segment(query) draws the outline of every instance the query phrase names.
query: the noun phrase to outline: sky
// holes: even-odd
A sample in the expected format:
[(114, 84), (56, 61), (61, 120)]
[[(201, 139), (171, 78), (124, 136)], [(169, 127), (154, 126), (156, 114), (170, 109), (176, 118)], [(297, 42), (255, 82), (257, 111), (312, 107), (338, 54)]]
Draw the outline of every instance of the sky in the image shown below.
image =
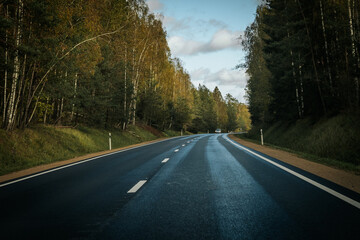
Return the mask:
[(243, 103), (246, 103), (245, 92), (246, 83), (248, 78), (244, 70), (237, 70), (234, 66), (244, 62), (244, 58), (245, 54), (242, 49), (240, 43), (239, 38), (243, 33), (248, 25), (252, 23), (255, 17), (257, 4), (259, 0), (146, 0), (150, 10), (162, 20), (164, 27), (167, 32), (167, 39), (173, 57), (181, 59), (183, 66), (189, 74), (194, 85), (196, 87), (200, 84), (204, 85), (212, 91), (217, 85), (223, 96), (229, 93)]

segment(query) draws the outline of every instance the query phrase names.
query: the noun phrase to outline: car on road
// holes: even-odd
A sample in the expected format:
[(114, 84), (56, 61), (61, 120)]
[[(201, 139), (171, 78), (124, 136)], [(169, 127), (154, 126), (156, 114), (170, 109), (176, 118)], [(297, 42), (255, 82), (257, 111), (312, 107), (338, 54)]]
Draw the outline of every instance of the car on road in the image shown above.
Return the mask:
[(220, 130), (219, 128), (215, 130), (215, 133), (221, 133), (221, 128)]

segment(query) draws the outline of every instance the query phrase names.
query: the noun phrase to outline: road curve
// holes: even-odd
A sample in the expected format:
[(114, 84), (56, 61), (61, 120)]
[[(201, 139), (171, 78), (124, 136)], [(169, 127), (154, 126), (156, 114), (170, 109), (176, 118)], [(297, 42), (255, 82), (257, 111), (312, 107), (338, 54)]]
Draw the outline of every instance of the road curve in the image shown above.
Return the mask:
[[(0, 187), (0, 232), (2, 239), (193, 239), (356, 239), (360, 234), (360, 209), (356, 206), (360, 201), (359, 194), (257, 152), (239, 146), (227, 138), (226, 134), (208, 134), (177, 138), (134, 149), (128, 150), (96, 159)], [(338, 196), (343, 196), (351, 202), (347, 201)], [(325, 189), (330, 189), (334, 194)]]

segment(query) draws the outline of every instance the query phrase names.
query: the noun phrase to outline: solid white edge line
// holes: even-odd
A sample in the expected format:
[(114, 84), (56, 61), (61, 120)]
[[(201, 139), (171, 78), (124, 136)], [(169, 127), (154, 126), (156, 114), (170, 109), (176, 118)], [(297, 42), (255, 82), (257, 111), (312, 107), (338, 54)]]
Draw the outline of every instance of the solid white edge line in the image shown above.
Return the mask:
[(140, 181), (130, 189), (127, 193), (135, 193), (148, 181), (146, 180), (142, 180)]
[(106, 154), (91, 158), (83, 160), (70, 164), (59, 167), (58, 167), (42, 172), (32, 175), (25, 177), (12, 181), (2, 184), (0, 184), (0, 188), (3, 187), (19, 182), (33, 178), (39, 176), (43, 175), (60, 170), (70, 167), (80, 164), (84, 163), (104, 157), (123, 152), (139, 148), (143, 147), (162, 142), (178, 138), (180, 138), (183, 136), (178, 136), (180, 137), (175, 137), (167, 139), (162, 140), (157, 142), (145, 144), (145, 145), (138, 146), (129, 148)]
[(162, 162), (162, 163), (166, 163), (170, 158), (165, 158)]
[(360, 209), (360, 202), (358, 202), (348, 197), (329, 188), (317, 182), (298, 173), (275, 162), (252, 151), (244, 147), (237, 143), (235, 143), (229, 139), (227, 135), (223, 137), (225, 138), (224, 139), (237, 147), (248, 152), (277, 167), (311, 184), (316, 187), (317, 187), (342, 200), (350, 204), (359, 209)]

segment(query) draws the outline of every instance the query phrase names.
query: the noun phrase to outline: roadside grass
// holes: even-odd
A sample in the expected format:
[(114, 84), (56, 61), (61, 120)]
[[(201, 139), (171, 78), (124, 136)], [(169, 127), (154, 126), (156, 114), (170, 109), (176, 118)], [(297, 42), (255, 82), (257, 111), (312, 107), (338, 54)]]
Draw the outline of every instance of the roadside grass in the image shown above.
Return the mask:
[[(331, 167), (351, 172), (357, 175), (360, 175), (360, 165), (356, 165), (354, 164), (341, 161), (334, 159), (328, 158), (324, 158), (311, 154), (293, 150), (288, 148), (282, 147), (277, 146), (269, 143), (264, 143), (264, 147), (265, 146), (284, 151), (294, 154), (299, 157), (304, 159), (322, 164)], [(247, 141), (261, 145), (261, 141), (260, 140), (256, 140), (246, 137), (246, 135), (242, 134), (234, 134), (234, 136)]]
[[(356, 117), (344, 115), (340, 115), (332, 118), (314, 122), (309, 119), (299, 120), (294, 124), (279, 122), (267, 128), (264, 128), (264, 141), (265, 145), (287, 151), (295, 154), (303, 158), (326, 165), (360, 174), (360, 146), (359, 142), (360, 130), (360, 125)], [(260, 145), (260, 133), (259, 128), (253, 128), (249, 133), (241, 136), (237, 135), (242, 138), (250, 139)]]
[[(58, 128), (51, 126), (45, 126), (41, 125), (23, 130), (16, 130), (12, 132), (7, 132), (0, 129), (0, 175), (32, 167), (57, 161), (69, 159), (91, 153), (108, 150), (109, 131), (97, 129), (81, 126), (77, 128)], [(113, 149), (155, 139), (159, 137), (141, 127), (135, 126), (129, 126), (128, 131), (122, 131), (115, 129), (111, 130), (112, 147)]]

